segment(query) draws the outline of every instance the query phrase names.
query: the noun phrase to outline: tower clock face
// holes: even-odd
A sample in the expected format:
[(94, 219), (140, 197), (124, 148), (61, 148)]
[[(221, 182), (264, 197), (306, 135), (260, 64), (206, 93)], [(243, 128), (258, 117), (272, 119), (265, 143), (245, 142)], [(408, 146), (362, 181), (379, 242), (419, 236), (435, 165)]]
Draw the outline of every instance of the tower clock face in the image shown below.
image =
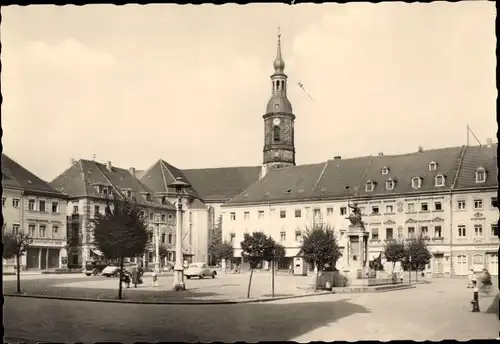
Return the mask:
[(280, 123), (280, 119), (279, 118), (275, 118), (273, 121), (274, 126), (275, 125), (279, 125)]

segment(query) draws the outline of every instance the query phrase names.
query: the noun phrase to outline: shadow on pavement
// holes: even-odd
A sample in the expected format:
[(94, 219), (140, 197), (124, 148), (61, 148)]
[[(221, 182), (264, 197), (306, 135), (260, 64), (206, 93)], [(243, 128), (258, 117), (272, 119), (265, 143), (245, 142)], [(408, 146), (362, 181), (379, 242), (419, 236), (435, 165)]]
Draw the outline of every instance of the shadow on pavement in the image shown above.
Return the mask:
[(499, 307), (499, 294), (497, 293), (491, 304), (486, 311), (486, 313), (492, 313), (497, 314), (500, 320)]

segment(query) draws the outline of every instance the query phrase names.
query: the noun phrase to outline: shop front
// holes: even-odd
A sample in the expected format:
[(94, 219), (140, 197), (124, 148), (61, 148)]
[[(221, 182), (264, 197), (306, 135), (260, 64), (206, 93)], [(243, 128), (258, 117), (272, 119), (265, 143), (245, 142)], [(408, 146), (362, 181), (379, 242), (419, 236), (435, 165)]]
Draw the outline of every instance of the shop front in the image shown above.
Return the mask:
[(26, 252), (26, 270), (47, 270), (61, 268), (64, 264), (64, 262), (67, 258), (65, 246), (65, 241), (55, 239), (53, 240), (33, 239), (33, 243), (29, 247)]

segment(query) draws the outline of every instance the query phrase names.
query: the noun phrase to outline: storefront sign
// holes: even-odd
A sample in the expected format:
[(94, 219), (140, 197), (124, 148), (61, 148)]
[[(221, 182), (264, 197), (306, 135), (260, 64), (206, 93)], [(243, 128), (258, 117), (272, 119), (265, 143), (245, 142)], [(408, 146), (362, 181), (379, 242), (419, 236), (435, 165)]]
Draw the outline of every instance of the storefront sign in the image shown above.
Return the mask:
[(33, 239), (31, 246), (64, 246), (64, 240), (37, 239)]

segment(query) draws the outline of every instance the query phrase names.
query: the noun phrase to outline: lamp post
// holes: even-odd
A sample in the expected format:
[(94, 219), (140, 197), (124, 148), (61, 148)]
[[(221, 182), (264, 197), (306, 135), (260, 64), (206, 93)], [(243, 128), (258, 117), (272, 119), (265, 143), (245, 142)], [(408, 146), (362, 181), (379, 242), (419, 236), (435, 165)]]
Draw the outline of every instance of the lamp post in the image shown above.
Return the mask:
[(182, 262), (183, 258), (182, 249), (182, 193), (183, 189), (191, 187), (189, 183), (185, 183), (181, 177), (177, 177), (175, 182), (171, 183), (167, 187), (176, 189), (177, 198), (176, 215), (176, 245), (175, 250), (176, 256), (174, 268), (174, 275), (173, 290), (177, 291), (181, 290), (185, 290), (185, 286), (183, 278), (183, 267)]
[(158, 275), (160, 271), (160, 256), (159, 251), (160, 231), (160, 224), (158, 216), (156, 216), (155, 229), (155, 246), (156, 260), (155, 269), (157, 273)]

